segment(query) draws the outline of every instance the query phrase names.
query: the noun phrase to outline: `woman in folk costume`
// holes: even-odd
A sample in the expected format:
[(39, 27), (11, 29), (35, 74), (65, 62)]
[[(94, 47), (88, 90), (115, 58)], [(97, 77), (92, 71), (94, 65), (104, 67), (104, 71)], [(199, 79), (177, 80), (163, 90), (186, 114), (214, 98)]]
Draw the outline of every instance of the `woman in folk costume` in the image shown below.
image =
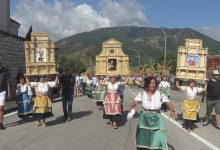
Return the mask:
[(129, 110), (128, 119), (132, 118), (135, 112), (134, 109), (136, 105), (141, 104), (142, 108), (142, 110), (139, 116), (139, 120), (136, 133), (136, 145), (138, 149), (168, 149), (168, 147), (166, 133), (165, 123), (160, 111), (162, 103), (165, 102), (170, 111), (170, 116), (174, 118), (176, 117), (175, 111), (172, 104), (169, 100), (167, 96), (162, 93), (158, 90), (157, 89), (157, 79), (154, 77), (147, 77), (144, 86), (144, 91), (138, 93), (134, 100), (131, 103)]
[(98, 83), (97, 81), (96, 90), (96, 95), (94, 101), (96, 101), (96, 104), (98, 108), (96, 109), (101, 110), (103, 107), (103, 101), (105, 97), (106, 91), (106, 90), (105, 86), (102, 86), (98, 84), (100, 83), (104, 83), (105, 82), (103, 76), (100, 76), (99, 81)]
[(23, 119), (25, 122), (28, 118), (28, 116), (32, 114), (32, 96), (33, 94), (31, 88), (26, 82), (25, 77), (20, 77), (20, 82), (17, 86), (16, 90), (16, 94), (18, 98), (16, 102), (17, 102), (18, 106), (18, 117)]
[(195, 86), (196, 84), (195, 80), (190, 79), (189, 81), (188, 79), (188, 85), (186, 86), (179, 86), (179, 81), (176, 82), (176, 85), (178, 89), (185, 92), (185, 100), (184, 100), (182, 105), (183, 115), (183, 119), (185, 119), (185, 126), (188, 132), (191, 132), (193, 129), (194, 123), (197, 119), (198, 112), (199, 108), (199, 104), (196, 98), (197, 94), (202, 92), (206, 91), (207, 87), (207, 81), (205, 84), (204, 88), (200, 88)]
[(91, 76), (88, 76), (86, 80), (85, 93), (89, 98), (92, 98), (92, 80)]
[(162, 79), (161, 83), (160, 81), (159, 87), (160, 91), (164, 93), (165, 95), (169, 97), (170, 95), (170, 84), (167, 80), (167, 76), (163, 76)]
[(115, 129), (119, 128), (118, 127), (117, 125), (118, 115), (121, 115), (121, 101), (118, 89), (119, 87), (119, 85), (124, 85), (128, 82), (127, 81), (123, 82), (117, 82), (117, 75), (110, 75), (110, 81), (105, 83), (100, 83), (99, 81), (99, 85), (105, 86), (107, 87), (106, 91), (107, 90), (105, 98), (103, 102), (104, 108), (104, 115), (107, 115), (107, 118), (110, 119), (109, 122), (106, 123), (109, 124)]
[(56, 81), (50, 81), (52, 82), (46, 81), (46, 76), (41, 76), (39, 80), (39, 82), (29, 82), (27, 78), (26, 79), (30, 86), (35, 88), (36, 97), (34, 99), (33, 113), (37, 116), (37, 122), (35, 126), (36, 127), (41, 126), (46, 127), (45, 117), (46, 113), (52, 112), (51, 111), (52, 106), (50, 98), (48, 96), (48, 92), (50, 87), (55, 87), (58, 83), (58, 75), (55, 80)]

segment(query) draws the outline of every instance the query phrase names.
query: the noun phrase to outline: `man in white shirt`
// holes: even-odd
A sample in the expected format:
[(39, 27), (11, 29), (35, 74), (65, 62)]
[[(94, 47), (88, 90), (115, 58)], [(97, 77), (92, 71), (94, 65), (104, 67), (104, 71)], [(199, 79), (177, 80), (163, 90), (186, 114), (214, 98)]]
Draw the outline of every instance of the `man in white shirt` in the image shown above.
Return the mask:
[(83, 95), (87, 95), (85, 93), (85, 89), (87, 78), (87, 76), (83, 74), (81, 74), (81, 77), (80, 77), (82, 85), (82, 91)]
[(92, 90), (95, 90), (97, 82), (97, 79), (95, 75), (92, 77)]
[(80, 78), (78, 74), (76, 75), (75, 88), (76, 86), (75, 91), (75, 96), (79, 96), (79, 83), (78, 85)]

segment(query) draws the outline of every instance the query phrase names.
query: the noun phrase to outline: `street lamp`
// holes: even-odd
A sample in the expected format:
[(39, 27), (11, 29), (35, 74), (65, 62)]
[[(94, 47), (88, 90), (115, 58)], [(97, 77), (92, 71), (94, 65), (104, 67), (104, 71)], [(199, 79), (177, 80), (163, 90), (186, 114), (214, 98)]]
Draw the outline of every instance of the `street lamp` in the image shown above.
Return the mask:
[(56, 64), (56, 68), (58, 72), (59, 72), (58, 68), (59, 70), (59, 62), (58, 64), (59, 56), (59, 48), (55, 48), (54, 51), (55, 49), (55, 57), (56, 61), (55, 59)]
[(163, 32), (164, 36), (164, 63), (166, 63), (166, 41), (167, 37), (166, 39), (166, 34), (163, 28), (159, 27), (158, 28)]
[(167, 38), (166, 33), (164, 29), (158, 26), (153, 25), (149, 24), (146, 24), (147, 26), (160, 29), (162, 31), (164, 35), (164, 63), (166, 63), (166, 54), (167, 52), (166, 47), (167, 39), (166, 41)]
[(138, 52), (139, 62), (139, 67), (140, 65), (140, 53), (137, 49), (129, 48), (128, 49), (135, 51), (137, 54)]

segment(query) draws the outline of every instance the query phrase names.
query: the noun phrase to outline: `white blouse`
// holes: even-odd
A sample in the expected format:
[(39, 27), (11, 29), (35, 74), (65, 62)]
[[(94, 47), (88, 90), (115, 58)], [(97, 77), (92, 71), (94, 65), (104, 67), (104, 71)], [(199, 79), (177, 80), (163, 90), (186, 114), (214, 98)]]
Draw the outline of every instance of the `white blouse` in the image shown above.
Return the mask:
[(180, 86), (180, 90), (184, 92), (185, 92), (185, 98), (188, 100), (196, 100), (197, 93), (200, 93), (204, 91), (204, 89), (203, 88), (195, 87), (193, 89), (188, 86)]
[(105, 81), (103, 80), (98, 80), (100, 81), (96, 83), (96, 86), (100, 86), (99, 83), (105, 83)]
[(86, 83), (89, 84), (93, 83), (92, 82), (92, 80), (87, 79)]
[(18, 94), (25, 92), (27, 89), (28, 91), (28, 95), (33, 95), (33, 93), (30, 86), (26, 84), (22, 85), (23, 84), (18, 84), (17, 87), (16, 91), (16, 95), (20, 95)]
[(159, 88), (170, 88), (170, 83), (167, 81), (161, 81), (159, 85)]
[(37, 82), (30, 82), (30, 86), (32, 87), (36, 87), (38, 91), (44, 93), (49, 91), (49, 87), (55, 87), (56, 85), (57, 84), (53, 81), (51, 82), (43, 82), (45, 83)]
[(116, 82), (113, 84), (110, 82), (106, 82), (107, 86), (107, 90), (110, 91), (118, 91), (118, 88), (120, 84), (120, 82)]
[(140, 102), (141, 102), (143, 108), (147, 110), (149, 109), (151, 110), (160, 109), (163, 102), (169, 102), (169, 101), (168, 97), (159, 91), (156, 91), (152, 96), (150, 101), (147, 95), (147, 92), (143, 91), (143, 92), (138, 93), (134, 100)]

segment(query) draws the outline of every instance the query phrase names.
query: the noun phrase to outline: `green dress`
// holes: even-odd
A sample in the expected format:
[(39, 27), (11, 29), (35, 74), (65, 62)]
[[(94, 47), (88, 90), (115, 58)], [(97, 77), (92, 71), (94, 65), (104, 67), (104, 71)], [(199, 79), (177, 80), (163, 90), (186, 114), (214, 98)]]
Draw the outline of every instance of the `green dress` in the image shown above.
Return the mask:
[(87, 83), (85, 87), (85, 94), (87, 95), (91, 95), (92, 93), (92, 84)]
[(106, 89), (104, 87), (100, 86), (97, 88), (96, 95), (94, 101), (101, 102), (104, 100), (106, 92)]
[(139, 118), (139, 122), (137, 127), (136, 138), (136, 146), (140, 148), (155, 149), (168, 149), (166, 133), (165, 124), (164, 120), (160, 112), (150, 111), (145, 111), (143, 110), (140, 114)]
[(166, 88), (161, 88), (160, 91), (167, 96), (171, 95), (170, 94), (170, 90)]

